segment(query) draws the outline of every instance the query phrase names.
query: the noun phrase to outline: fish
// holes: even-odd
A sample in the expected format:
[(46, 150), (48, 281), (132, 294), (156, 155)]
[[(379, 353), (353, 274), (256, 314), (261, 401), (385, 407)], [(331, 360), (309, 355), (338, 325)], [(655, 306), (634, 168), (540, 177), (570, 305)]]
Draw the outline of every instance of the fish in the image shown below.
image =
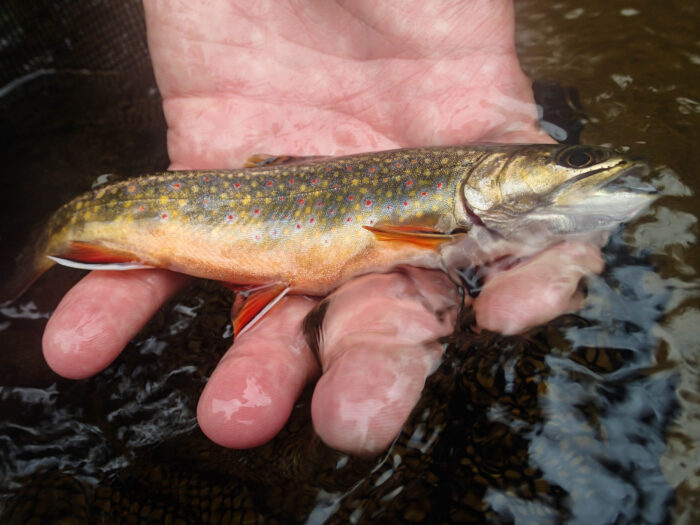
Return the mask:
[(3, 294), (19, 294), (55, 263), (86, 269), (131, 270), (141, 268), (161, 268), (218, 281), (245, 294), (248, 298), (233, 324), (237, 335), (288, 293), (325, 296), (348, 279), (371, 272), (385, 272), (402, 265), (451, 270), (484, 262), (498, 250), (534, 253), (559, 242), (609, 231), (633, 217), (657, 197), (656, 191), (640, 179), (649, 172), (648, 164), (601, 147), (540, 144), (476, 144), (472, 145), (408, 148), (336, 157), (253, 156), (242, 169), (160, 172), (95, 188), (59, 208), (28, 252), (22, 273)]

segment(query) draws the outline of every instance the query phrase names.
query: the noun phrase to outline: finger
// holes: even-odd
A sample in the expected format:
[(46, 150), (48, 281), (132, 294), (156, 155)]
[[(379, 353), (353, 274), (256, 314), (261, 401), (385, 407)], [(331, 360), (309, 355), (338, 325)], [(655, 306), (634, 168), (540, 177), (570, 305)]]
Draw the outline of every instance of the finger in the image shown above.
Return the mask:
[(82, 379), (98, 373), (110, 364), (164, 302), (190, 280), (184, 275), (162, 270), (135, 270), (126, 272), (110, 271), (93, 271), (73, 287), (64, 297), (49, 320), (45, 329), (42, 342), (44, 357), (50, 367), (61, 376), (74, 379)]
[(412, 269), (404, 273), (374, 274), (359, 278), (344, 286), (331, 296), (323, 326), (320, 353), (324, 372), (315, 389), (312, 401), (312, 414), (315, 430), (324, 442), (334, 448), (360, 455), (373, 455), (386, 449), (399, 432), (420, 396), (427, 376), (435, 370), (442, 356), (442, 346), (436, 339), (452, 332), (458, 310), (459, 297), (455, 287), (441, 272)]
[(288, 297), (283, 300), (252, 328), (236, 339), (233, 345), (221, 360), (208, 382), (200, 398), (197, 415), (200, 427), (209, 438), (220, 445), (232, 448), (249, 448), (267, 442), (279, 432), (286, 422), (303, 387), (319, 373), (318, 364), (308, 347), (301, 329), (302, 320), (315, 304), (313, 300), (302, 297)]
[(520, 333), (530, 328), (547, 322), (562, 314), (580, 308), (581, 298), (577, 292), (580, 279), (586, 275), (602, 272), (603, 262), (598, 248), (583, 243), (567, 242), (558, 245), (536, 256), (525, 264), (509, 270), (488, 276), (481, 292), (474, 302), (477, 326), (508, 335)]

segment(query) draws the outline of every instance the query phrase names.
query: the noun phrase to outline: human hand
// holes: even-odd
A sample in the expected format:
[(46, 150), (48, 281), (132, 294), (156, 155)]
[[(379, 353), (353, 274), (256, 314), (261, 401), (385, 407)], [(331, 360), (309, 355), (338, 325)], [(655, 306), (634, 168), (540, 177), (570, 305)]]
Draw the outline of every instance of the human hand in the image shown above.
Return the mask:
[[(477, 142), (541, 142), (549, 140), (537, 130), (530, 83), (520, 70), (514, 50), (512, 5), (509, 1), (404, 3), (397, 7), (375, 2), (300, 4), (279, 1), (269, 6), (229, 1), (174, 3), (157, 0), (145, 2), (151, 53), (169, 127), (168, 144), (173, 169), (238, 167), (253, 152), (307, 155), (348, 153), (408, 146)], [(202, 430), (217, 443), (234, 448), (254, 447), (271, 439), (284, 425), (302, 388), (320, 375), (311, 406), (316, 433), (329, 445), (356, 454), (372, 454), (385, 449), (399, 431), (418, 398), (427, 375), (437, 367), (442, 350), (436, 339), (452, 332), (460, 299), (454, 286), (442, 272), (408, 269), (387, 274), (363, 276), (343, 285), (329, 299), (319, 351), (322, 371), (307, 345), (300, 324), (317, 300), (288, 296), (259, 323), (236, 340), (211, 377), (199, 402), (198, 417)], [(46, 361), (59, 374), (76, 379), (91, 376), (106, 367), (168, 297), (187, 281), (187, 277), (158, 269), (123, 272), (91, 272), (67, 294), (48, 323), (43, 340)], [(602, 263), (596, 248), (572, 243), (554, 247), (515, 269), (491, 274), (473, 306), (480, 327), (515, 334), (575, 307), (577, 282), (584, 273), (600, 270)]]

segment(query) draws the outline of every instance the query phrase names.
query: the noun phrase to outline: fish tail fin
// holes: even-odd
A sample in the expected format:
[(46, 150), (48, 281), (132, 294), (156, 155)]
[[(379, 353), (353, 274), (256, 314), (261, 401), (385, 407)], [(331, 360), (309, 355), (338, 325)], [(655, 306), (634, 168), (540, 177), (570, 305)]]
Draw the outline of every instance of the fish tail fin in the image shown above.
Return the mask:
[(20, 298), (42, 274), (55, 264), (55, 262), (45, 257), (43, 253), (35, 251), (34, 247), (28, 246), (16, 257), (13, 271), (10, 272), (11, 277), (0, 285), (0, 304), (9, 302), (13, 302)]

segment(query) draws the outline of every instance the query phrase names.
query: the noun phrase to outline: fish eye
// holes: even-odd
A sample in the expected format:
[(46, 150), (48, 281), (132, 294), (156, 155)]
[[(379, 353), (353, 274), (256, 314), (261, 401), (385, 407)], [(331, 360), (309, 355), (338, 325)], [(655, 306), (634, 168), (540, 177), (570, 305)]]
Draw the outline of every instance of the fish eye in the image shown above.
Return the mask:
[(564, 167), (579, 169), (595, 164), (604, 160), (605, 155), (592, 148), (578, 146), (564, 149), (558, 156), (556, 160), (558, 164)]

